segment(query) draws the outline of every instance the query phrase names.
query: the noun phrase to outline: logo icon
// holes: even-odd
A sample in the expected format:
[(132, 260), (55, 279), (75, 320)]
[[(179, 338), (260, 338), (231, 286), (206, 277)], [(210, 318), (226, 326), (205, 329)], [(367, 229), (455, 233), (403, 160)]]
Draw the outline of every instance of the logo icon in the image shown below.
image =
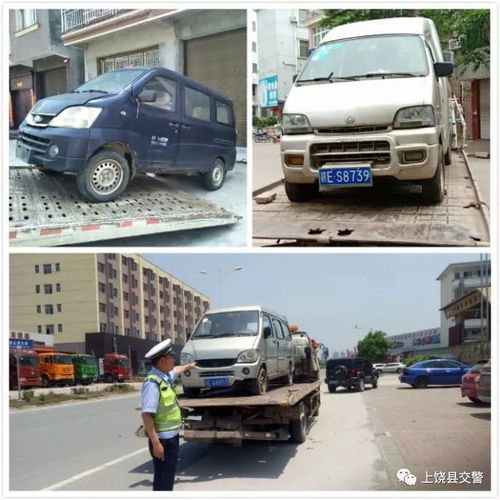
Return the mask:
[(398, 479), (400, 482), (404, 482), (408, 485), (410, 486), (414, 486), (416, 484), (417, 480), (416, 476), (412, 474), (411, 473), (409, 469), (402, 468), (397, 471), (396, 475)]
[(351, 125), (355, 123), (356, 120), (355, 119), (353, 116), (348, 116), (345, 121), (345, 122), (347, 125)]

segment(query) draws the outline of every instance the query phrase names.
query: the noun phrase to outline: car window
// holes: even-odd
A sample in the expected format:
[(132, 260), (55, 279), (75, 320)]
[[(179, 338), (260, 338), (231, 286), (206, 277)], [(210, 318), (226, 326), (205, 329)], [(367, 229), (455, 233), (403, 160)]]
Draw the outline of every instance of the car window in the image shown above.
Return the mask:
[(206, 94), (200, 91), (191, 88), (186, 86), (185, 89), (185, 114), (189, 117), (207, 121), (210, 121), (210, 97)]
[(291, 340), (291, 336), (288, 325), (282, 322), (280, 322), (284, 333), (285, 339), (290, 340)]
[(276, 333), (276, 338), (280, 339), (284, 339), (284, 335), (280, 322), (276, 318), (272, 318), (272, 322), (274, 327), (275, 335)]
[(143, 104), (152, 106), (169, 111), (175, 111), (176, 101), (176, 82), (172, 80), (160, 76), (156, 76), (143, 87), (143, 90), (152, 90), (156, 92), (156, 101), (149, 103), (143, 103)]
[(233, 123), (231, 108), (230, 106), (220, 101), (216, 100), (216, 121), (223, 124), (232, 125)]
[(442, 366), (440, 362), (438, 361), (430, 361), (424, 364), (423, 365), (424, 368), (441, 368)]
[(447, 360), (441, 362), (441, 366), (445, 368), (461, 368), (461, 365), (453, 361), (447, 361)]
[(263, 330), (267, 327), (269, 327), (271, 331), (271, 335), (273, 336), (273, 330), (271, 324), (271, 322), (269, 316), (265, 315), (263, 315), (262, 320), (262, 324)]

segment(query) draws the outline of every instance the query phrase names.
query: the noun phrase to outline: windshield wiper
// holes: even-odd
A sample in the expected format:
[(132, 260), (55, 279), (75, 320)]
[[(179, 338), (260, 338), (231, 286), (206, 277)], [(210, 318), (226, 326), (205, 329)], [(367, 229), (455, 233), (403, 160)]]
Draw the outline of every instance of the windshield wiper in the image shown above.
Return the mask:
[(304, 82), (327, 81), (332, 82), (336, 80), (343, 80), (341, 81), (349, 80), (353, 81), (356, 80), (356, 77), (346, 77), (334, 76), (333, 72), (327, 76), (311, 78), (312, 79), (303, 79), (297, 80), (298, 83), (303, 82)]
[(382, 73), (372, 72), (374, 73), (369, 73), (361, 75), (356, 75), (352, 77), (356, 79), (361, 78), (369, 78), (380, 77), (384, 79), (386, 77), (395, 76), (412, 77), (421, 76), (416, 74), (408, 72), (386, 72)]
[(101, 93), (107, 94), (110, 92), (98, 89), (89, 89), (87, 90), (76, 90), (73, 92), (84, 93), (96, 92)]

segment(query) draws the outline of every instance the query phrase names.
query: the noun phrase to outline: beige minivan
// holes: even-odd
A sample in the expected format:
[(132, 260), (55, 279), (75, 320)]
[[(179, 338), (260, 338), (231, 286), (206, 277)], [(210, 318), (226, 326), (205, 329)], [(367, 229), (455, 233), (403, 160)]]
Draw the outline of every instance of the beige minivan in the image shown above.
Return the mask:
[(293, 382), (294, 364), (292, 340), (287, 319), (283, 316), (262, 306), (246, 306), (207, 311), (198, 323), (181, 353), (181, 364), (196, 363), (196, 368), (182, 373), (181, 378), (184, 394), (188, 396), (197, 396), (202, 389), (225, 388), (245, 385), (253, 395), (263, 394), (268, 390), (270, 381), (277, 381), (290, 386)]

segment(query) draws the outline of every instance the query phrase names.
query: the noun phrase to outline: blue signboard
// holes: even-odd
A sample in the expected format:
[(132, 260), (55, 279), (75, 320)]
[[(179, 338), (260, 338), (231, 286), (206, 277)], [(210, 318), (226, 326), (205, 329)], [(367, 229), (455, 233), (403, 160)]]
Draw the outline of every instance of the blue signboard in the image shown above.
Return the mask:
[(10, 338), (9, 339), (9, 348), (16, 349), (22, 349), (31, 350), (33, 347), (33, 340), (18, 339)]
[(260, 96), (259, 101), (261, 107), (271, 107), (278, 106), (278, 79), (277, 75), (276, 75), (259, 80), (259, 94)]

